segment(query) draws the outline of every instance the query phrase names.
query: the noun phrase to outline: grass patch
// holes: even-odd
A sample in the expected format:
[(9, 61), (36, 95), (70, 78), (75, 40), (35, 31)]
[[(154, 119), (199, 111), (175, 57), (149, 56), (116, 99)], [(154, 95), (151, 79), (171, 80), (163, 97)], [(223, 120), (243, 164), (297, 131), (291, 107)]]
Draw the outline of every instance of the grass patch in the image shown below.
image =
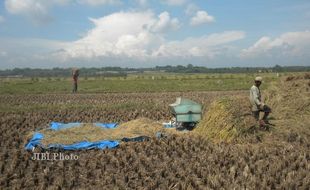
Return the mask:
[[(152, 77), (148, 75), (139, 75), (139, 77), (131, 76), (125, 78), (107, 78), (103, 80), (102, 78), (79, 78), (78, 91), (80, 93), (93, 93), (114, 92), (118, 92), (122, 93), (127, 92), (164, 92), (187, 91), (216, 91), (239, 90), (243, 90), (247, 89), (251, 86), (255, 74), (175, 74), (171, 75), (158, 76)], [(0, 86), (0, 94), (26, 94), (67, 93), (71, 93), (72, 87), (72, 82), (70, 78), (62, 79), (64, 78), (55, 78), (48, 80), (48, 78), (38, 78), (38, 80), (33, 80), (30, 78), (21, 78), (19, 79), (1, 79)], [(272, 81), (276, 80), (275, 74), (262, 74), (267, 84)], [(267, 87), (265, 84), (263, 88)]]

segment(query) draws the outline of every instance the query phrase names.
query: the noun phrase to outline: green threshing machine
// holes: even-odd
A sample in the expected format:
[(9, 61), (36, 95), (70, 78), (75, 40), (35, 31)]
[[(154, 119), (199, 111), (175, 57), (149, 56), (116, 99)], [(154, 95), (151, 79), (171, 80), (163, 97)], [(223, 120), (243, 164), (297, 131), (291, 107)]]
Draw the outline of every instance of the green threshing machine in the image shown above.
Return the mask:
[(195, 127), (197, 123), (201, 120), (202, 116), (202, 106), (196, 102), (192, 101), (192, 100), (179, 97), (178, 96), (175, 103), (169, 105), (172, 113), (175, 118), (175, 122), (176, 128), (183, 128), (191, 130)]

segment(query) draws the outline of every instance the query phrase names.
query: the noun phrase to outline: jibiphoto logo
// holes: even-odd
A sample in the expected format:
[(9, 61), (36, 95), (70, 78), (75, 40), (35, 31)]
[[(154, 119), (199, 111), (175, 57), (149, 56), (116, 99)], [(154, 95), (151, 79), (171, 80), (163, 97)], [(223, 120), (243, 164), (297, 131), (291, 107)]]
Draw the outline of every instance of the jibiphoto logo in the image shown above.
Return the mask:
[(52, 161), (63, 160), (77, 160), (79, 159), (78, 155), (72, 154), (57, 153), (53, 153), (46, 152), (42, 153), (33, 153), (33, 156), (30, 158), (33, 160), (41, 160), (39, 161), (44, 160)]

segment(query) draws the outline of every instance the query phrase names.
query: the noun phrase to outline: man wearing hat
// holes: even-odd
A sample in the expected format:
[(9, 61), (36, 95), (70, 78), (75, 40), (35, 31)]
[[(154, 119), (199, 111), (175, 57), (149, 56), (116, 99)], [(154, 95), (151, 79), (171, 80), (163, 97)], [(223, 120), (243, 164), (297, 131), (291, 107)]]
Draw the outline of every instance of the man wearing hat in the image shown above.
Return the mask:
[[(271, 108), (263, 103), (261, 99), (261, 95), (260, 90), (259, 88), (262, 83), (262, 77), (259, 76), (255, 78), (255, 84), (251, 87), (250, 92), (250, 100), (252, 107), (252, 111), (253, 115), (257, 121), (259, 121), (260, 126), (264, 126), (269, 123), (267, 120), (267, 118), (270, 112), (271, 112)], [(261, 121), (259, 118), (259, 114), (260, 112), (264, 112), (264, 115)]]

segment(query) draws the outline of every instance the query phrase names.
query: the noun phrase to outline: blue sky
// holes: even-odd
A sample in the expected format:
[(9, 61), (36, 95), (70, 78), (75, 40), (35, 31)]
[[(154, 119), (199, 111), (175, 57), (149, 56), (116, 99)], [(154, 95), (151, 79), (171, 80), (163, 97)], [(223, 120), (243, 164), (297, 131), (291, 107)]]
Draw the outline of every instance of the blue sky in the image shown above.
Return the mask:
[(202, 1), (186, 0), (52, 0), (5, 0), (0, 2), (0, 69), (19, 67), (46, 68), (57, 67), (93, 67), (111, 66), (134, 67), (151, 67), (157, 65), (185, 65), (190, 64), (211, 67), (257, 66), (292, 65), (310, 65), (309, 59), (310, 41), (310, 1), (306, 0), (233, 0), (206, 0)]

